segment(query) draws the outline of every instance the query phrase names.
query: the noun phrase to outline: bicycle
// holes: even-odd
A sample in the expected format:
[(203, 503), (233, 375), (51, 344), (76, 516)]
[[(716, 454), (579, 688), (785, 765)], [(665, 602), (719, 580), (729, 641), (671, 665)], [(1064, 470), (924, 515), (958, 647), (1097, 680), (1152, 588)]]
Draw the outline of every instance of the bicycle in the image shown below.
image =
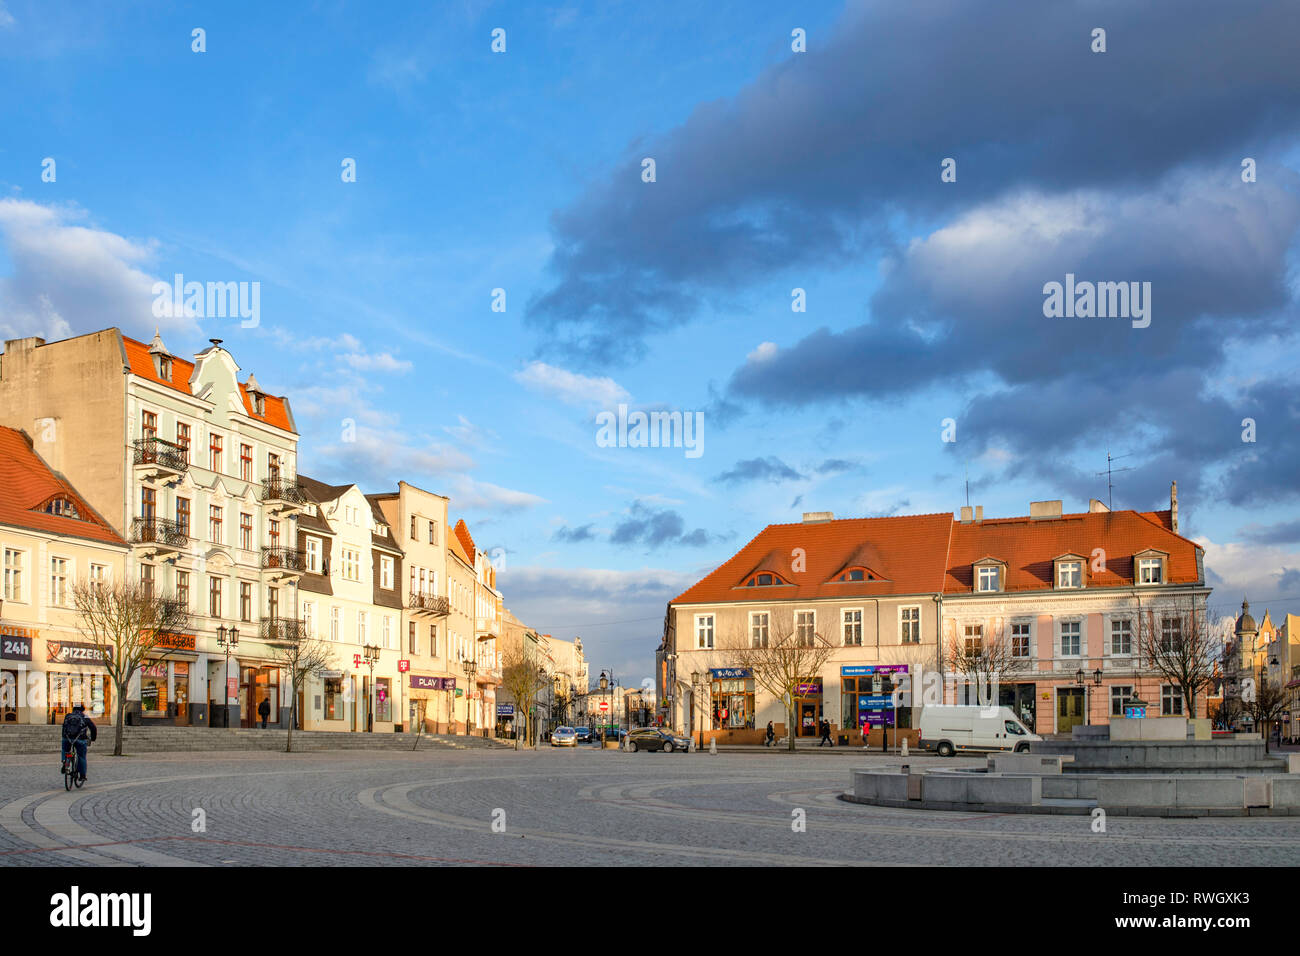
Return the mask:
[(66, 790), (71, 791), (74, 785), (78, 788), (82, 787), (86, 781), (86, 777), (76, 772), (77, 754), (75, 744), (84, 738), (88, 749), (90, 742), (85, 731), (77, 738), (68, 742), (68, 746), (64, 754), (61, 771), (64, 776)]

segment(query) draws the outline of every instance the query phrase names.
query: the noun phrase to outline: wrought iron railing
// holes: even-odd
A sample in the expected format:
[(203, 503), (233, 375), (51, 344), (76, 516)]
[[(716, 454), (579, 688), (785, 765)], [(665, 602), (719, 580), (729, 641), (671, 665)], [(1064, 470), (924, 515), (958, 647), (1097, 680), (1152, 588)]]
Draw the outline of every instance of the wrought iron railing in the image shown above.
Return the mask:
[(431, 595), (418, 592), (414, 592), (409, 595), (408, 606), (413, 610), (423, 611), (438, 616), (445, 616), (449, 614), (449, 600), (444, 596)]
[(154, 544), (178, 548), (188, 547), (189, 537), (178, 523), (171, 520), (154, 517), (138, 517), (133, 519), (131, 537), (132, 543), (143, 544)]
[(262, 619), (259, 626), (261, 641), (271, 641), (298, 642), (308, 636), (304, 621), (275, 617)]
[(308, 504), (308, 499), (304, 490), (296, 478), (273, 477), (262, 480), (260, 500), (264, 502), (275, 501), (282, 501), (300, 505)]
[(306, 563), (306, 555), (304, 551), (296, 549), (280, 547), (262, 547), (261, 552), (261, 568), (266, 569), (279, 569), (297, 572), (305, 571)]
[(134, 440), (134, 456), (133, 461), (135, 465), (153, 465), (175, 471), (184, 472), (188, 470), (189, 465), (187, 449), (182, 446), (155, 437)]

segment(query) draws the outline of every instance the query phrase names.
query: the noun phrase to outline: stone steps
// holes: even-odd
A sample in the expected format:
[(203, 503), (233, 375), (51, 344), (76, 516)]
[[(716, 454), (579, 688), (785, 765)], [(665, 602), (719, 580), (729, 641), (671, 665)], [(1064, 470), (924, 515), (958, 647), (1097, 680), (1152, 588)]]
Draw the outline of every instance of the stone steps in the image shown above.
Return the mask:
[[(124, 750), (129, 753), (185, 751), (284, 751), (287, 734), (285, 730), (126, 726), (124, 730)], [(400, 733), (378, 734), (317, 731), (294, 731), (293, 742), (294, 752), (355, 750), (376, 751), (410, 751), (417, 748), (416, 735)], [(0, 728), (0, 754), (39, 754), (59, 750), (60, 727), (43, 725), (7, 725)], [(419, 737), (418, 750), (513, 749), (513, 744), (488, 738), (425, 734)], [(114, 730), (110, 727), (101, 727), (95, 747), (99, 752), (112, 747)]]

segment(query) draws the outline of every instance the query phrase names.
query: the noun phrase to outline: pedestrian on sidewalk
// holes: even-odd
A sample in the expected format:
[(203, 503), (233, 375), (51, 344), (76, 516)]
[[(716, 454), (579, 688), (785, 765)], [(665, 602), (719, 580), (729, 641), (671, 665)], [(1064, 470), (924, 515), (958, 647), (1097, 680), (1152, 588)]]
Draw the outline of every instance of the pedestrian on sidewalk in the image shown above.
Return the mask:
[(834, 744), (831, 738), (831, 727), (828, 720), (822, 719), (820, 728), (821, 738), (818, 743), (819, 748), (824, 744), (828, 744), (833, 748)]
[(266, 730), (270, 712), (269, 698), (264, 698), (258, 707), (258, 713), (261, 719), (261, 728)]
[(773, 722), (769, 721), (766, 728), (764, 746), (770, 747), (775, 745), (775, 736)]

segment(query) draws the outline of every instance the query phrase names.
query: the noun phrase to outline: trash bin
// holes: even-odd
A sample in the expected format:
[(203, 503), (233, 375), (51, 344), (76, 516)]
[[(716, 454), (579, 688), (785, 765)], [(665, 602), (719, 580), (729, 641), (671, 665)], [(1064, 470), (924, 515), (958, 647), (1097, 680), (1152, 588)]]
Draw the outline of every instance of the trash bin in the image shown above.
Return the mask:
[(839, 734), (837, 740), (838, 746), (849, 746), (849, 738), (847, 734)]

